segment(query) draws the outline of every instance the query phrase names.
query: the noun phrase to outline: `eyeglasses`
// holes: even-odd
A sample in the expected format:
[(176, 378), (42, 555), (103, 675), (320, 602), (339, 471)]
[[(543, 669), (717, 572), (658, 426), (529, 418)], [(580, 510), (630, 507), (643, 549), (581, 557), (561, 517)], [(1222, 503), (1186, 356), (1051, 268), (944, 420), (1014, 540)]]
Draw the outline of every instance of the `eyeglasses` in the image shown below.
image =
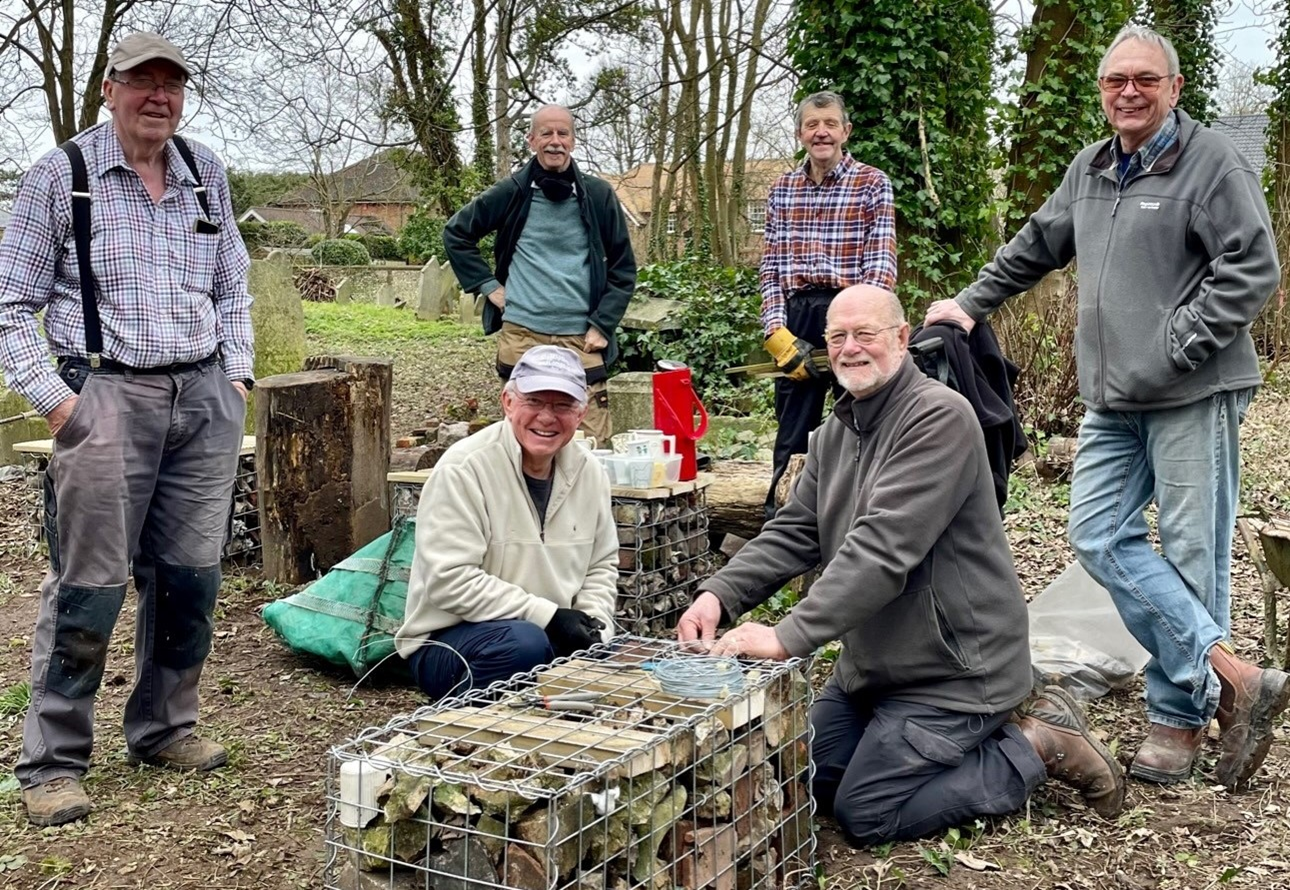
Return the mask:
[(1175, 75), (1138, 74), (1132, 77), (1114, 74), (1098, 77), (1098, 84), (1103, 91), (1109, 93), (1121, 93), (1131, 81), (1139, 93), (1146, 94), (1153, 94), (1157, 92), (1162, 82)]
[(561, 417), (570, 417), (582, 410), (583, 406), (580, 402), (568, 400), (546, 400), (532, 396), (520, 395), (518, 401), (525, 409), (537, 412), (548, 409), (554, 414)]
[(825, 332), (825, 340), (830, 348), (839, 349), (844, 346), (849, 335), (860, 345), (867, 346), (873, 345), (878, 339), (881, 333), (899, 328), (902, 325), (892, 325), (874, 330), (859, 329), (850, 331), (844, 330), (833, 330)]
[(110, 78), (115, 82), (126, 86), (133, 91), (152, 95), (159, 87), (168, 95), (175, 96), (183, 93), (186, 85), (181, 81), (169, 81), (160, 83), (150, 78), (132, 78), (126, 79)]

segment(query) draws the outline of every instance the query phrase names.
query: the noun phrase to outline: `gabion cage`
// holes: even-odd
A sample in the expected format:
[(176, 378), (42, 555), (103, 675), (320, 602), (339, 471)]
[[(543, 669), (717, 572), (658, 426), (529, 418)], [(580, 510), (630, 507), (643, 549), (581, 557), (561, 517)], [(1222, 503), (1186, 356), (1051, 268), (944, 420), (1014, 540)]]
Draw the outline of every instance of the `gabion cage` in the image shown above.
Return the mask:
[[(613, 487), (612, 503), (619, 544), (619, 574), (615, 618), (622, 633), (653, 637), (667, 636), (693, 599), (699, 583), (713, 573), (713, 561), (708, 538), (709, 514), (706, 497), (707, 481), (676, 483), (646, 490)], [(422, 489), (430, 471), (389, 473), (388, 480), (392, 518), (415, 517)]]
[(680, 644), (621, 636), (605, 646), (392, 720), (332, 749), (328, 769), (325, 886), (331, 890), (492, 890), (701, 890), (764, 890), (803, 887), (814, 882), (815, 848), (812, 818), (809, 712), (811, 691), (800, 662), (727, 662), (729, 672), (703, 692), (725, 697), (701, 698), (664, 693), (654, 674), (693, 658)]
[(615, 618), (624, 632), (642, 636), (663, 636), (677, 625), (680, 616), (692, 601), (699, 582), (710, 576), (713, 567), (708, 535), (709, 518), (705, 486), (693, 483), (681, 483), (652, 497), (613, 495), (613, 512), (619, 539), (619, 578)]

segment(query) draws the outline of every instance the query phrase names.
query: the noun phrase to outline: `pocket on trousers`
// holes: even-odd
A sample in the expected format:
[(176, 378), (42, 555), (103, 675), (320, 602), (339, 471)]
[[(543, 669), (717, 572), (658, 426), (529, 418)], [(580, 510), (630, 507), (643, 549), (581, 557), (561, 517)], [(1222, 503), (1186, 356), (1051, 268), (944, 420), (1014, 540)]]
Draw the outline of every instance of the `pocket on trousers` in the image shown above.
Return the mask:
[(903, 736), (906, 742), (925, 759), (949, 767), (957, 766), (963, 759), (966, 753), (958, 743), (911, 719), (905, 721)]

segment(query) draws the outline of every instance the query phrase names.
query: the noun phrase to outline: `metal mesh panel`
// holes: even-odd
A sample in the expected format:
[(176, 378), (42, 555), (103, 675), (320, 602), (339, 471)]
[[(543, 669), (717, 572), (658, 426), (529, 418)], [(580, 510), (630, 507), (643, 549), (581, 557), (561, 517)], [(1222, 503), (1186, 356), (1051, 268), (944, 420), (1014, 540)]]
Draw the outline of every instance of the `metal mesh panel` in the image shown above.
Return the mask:
[(652, 500), (618, 496), (613, 497), (613, 511), (619, 539), (619, 573), (616, 617), (623, 632), (644, 636), (661, 636), (676, 627), (680, 616), (692, 601), (698, 584), (712, 573), (712, 558), (709, 551), (708, 526), (709, 518), (705, 487)]
[[(653, 674), (658, 665), (692, 657), (679, 644), (622, 636), (605, 647), (413, 712), (332, 749), (328, 772), (325, 886), (331, 890), (434, 888), (438, 890), (633, 890), (637, 888), (743, 890), (801, 887), (814, 882), (809, 713), (811, 693), (802, 662), (744, 662), (724, 698), (703, 699), (664, 694)], [(539, 695), (558, 705), (558, 695), (578, 697), (578, 710), (550, 710), (530, 703)]]

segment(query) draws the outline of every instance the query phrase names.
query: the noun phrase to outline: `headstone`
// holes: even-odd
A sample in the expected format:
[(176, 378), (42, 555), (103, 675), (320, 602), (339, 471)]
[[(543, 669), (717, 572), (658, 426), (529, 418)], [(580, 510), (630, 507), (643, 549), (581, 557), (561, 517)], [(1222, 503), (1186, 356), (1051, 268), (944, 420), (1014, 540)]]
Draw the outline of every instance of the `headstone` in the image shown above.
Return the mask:
[(396, 306), (396, 297), (392, 279), (393, 277), (392, 273), (386, 272), (386, 279), (381, 285), (377, 291), (376, 300), (377, 305), (384, 307), (392, 308)]
[[(303, 303), (293, 280), (290, 256), (280, 251), (273, 251), (266, 259), (253, 261), (248, 274), (248, 289), (252, 296), (251, 317), (255, 340), (254, 374), (257, 380), (275, 375), (300, 371), (305, 357), (305, 328)], [(247, 407), (247, 430), (254, 433), (255, 410), (253, 400)], [(256, 397), (254, 389), (250, 398)]]
[(418, 297), (416, 311), (417, 317), (422, 320), (432, 320), (457, 313), (459, 309), (460, 286), (449, 263), (439, 261), (436, 257), (432, 257), (423, 268), (419, 276)]
[(355, 286), (352, 278), (346, 276), (336, 285), (335, 303), (340, 304), (348, 304), (352, 302)]
[(653, 374), (649, 372), (626, 372), (610, 378), (607, 385), (609, 398), (612, 429), (622, 432), (633, 429), (649, 429), (654, 427), (653, 394)]
[[(13, 451), (13, 444), (34, 440), (50, 438), (48, 425), (43, 418), (37, 417), (0, 424), (0, 466), (25, 463), (25, 458)], [(24, 414), (32, 409), (30, 403), (17, 394), (0, 385), (0, 420)]]
[(480, 320), (482, 312), (482, 300), (473, 294), (462, 293), (459, 298), (458, 311), (460, 323), (465, 326), (470, 326)]
[(265, 578), (292, 585), (310, 582), (389, 528), (387, 475), (390, 455), (390, 407), (393, 364), (389, 360), (326, 356), (309, 358), (304, 371), (261, 379), (256, 388), (256, 462), (260, 484), (260, 518)]
[(680, 301), (650, 297), (631, 300), (620, 323), (623, 328), (653, 331), (676, 329), (680, 327), (680, 317), (687, 305)]

